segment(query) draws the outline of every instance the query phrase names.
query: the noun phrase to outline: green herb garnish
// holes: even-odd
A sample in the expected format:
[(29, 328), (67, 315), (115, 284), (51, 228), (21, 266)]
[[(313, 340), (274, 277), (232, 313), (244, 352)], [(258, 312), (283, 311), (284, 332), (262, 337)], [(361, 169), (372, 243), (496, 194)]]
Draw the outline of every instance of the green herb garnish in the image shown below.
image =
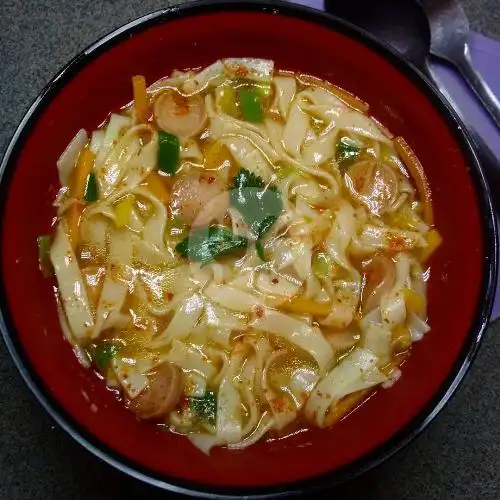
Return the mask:
[(213, 227), (195, 229), (182, 241), (176, 245), (176, 251), (182, 255), (194, 261), (198, 261), (205, 264), (218, 257), (246, 248), (248, 244), (247, 238), (234, 235), (231, 231), (219, 226), (211, 226)]
[(343, 137), (336, 143), (336, 159), (338, 163), (341, 170), (344, 170), (356, 160), (360, 156), (361, 150), (354, 142), (347, 137)]
[(88, 176), (84, 194), (84, 198), (86, 202), (93, 202), (97, 201), (98, 197), (98, 189), (96, 177), (92, 172)]
[(158, 166), (159, 170), (168, 174), (173, 175), (176, 173), (178, 167), (180, 154), (180, 143), (178, 137), (163, 131), (158, 131)]
[(254, 174), (245, 169), (241, 169), (233, 180), (233, 189), (230, 190), (230, 199), (231, 205), (237, 209), (251, 229), (257, 239), (267, 232), (274, 223), (282, 209), (282, 202), (280, 194), (275, 186), (266, 186), (262, 179)]
[(213, 426), (216, 424), (217, 404), (217, 397), (214, 391), (207, 391), (204, 396), (200, 397), (193, 397), (189, 398), (190, 402), (190, 407), (196, 419), (198, 419), (208, 423)]
[(244, 120), (251, 122), (257, 123), (263, 121), (264, 115), (262, 106), (261, 101), (261, 97), (258, 91), (253, 89), (242, 89), (239, 93), (239, 99), (242, 113)]

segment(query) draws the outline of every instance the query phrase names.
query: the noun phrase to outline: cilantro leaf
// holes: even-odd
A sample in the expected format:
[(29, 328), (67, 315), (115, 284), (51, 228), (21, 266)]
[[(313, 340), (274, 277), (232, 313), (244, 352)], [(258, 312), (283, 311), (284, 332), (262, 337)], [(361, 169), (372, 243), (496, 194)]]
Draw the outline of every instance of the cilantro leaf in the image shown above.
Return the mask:
[(205, 264), (218, 257), (247, 247), (249, 241), (244, 237), (234, 235), (231, 231), (219, 226), (212, 226), (208, 228), (200, 228), (194, 230), (176, 246), (176, 251), (182, 255), (194, 261), (198, 261)]
[(196, 418), (206, 422), (214, 426), (216, 422), (217, 404), (217, 397), (214, 391), (208, 391), (201, 397), (193, 397), (189, 398), (191, 411), (192, 411)]
[(230, 199), (231, 205), (237, 209), (250, 227), (257, 239), (267, 232), (274, 223), (282, 209), (282, 202), (280, 194), (276, 187), (272, 186), (266, 186), (262, 179), (246, 169), (241, 169), (233, 180), (233, 189), (230, 190)]
[(264, 249), (262, 245), (259, 241), (256, 241), (255, 246), (257, 253), (260, 259), (264, 262), (266, 262), (265, 256)]
[(343, 137), (336, 143), (336, 159), (338, 163), (341, 170), (344, 170), (358, 158), (361, 152), (360, 148), (351, 140), (347, 137)]

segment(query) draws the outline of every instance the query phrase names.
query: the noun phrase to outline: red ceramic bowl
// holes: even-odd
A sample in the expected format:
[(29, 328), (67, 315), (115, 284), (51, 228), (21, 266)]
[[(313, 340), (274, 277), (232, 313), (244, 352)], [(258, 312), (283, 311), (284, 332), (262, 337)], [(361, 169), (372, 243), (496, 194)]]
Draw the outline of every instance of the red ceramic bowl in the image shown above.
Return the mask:
[[(495, 225), (487, 186), (470, 142), (457, 117), (423, 78), (385, 47), (357, 29), (327, 15), (299, 7), (253, 3), (202, 3), (158, 12), (132, 22), (93, 45), (71, 62), (47, 87), (26, 114), (7, 151), (1, 167), (0, 203), (1, 237), (1, 302), (3, 335), (13, 357), (30, 388), (56, 421), (87, 449), (124, 472), (166, 489), (216, 498), (240, 494), (263, 496), (313, 489), (347, 480), (384, 460), (414, 437), (437, 413), (457, 387), (474, 356), (490, 313), (496, 269)], [(51, 204), (58, 188), (55, 160), (79, 128), (94, 129), (110, 111), (131, 100), (131, 76), (140, 73), (151, 82), (177, 69), (204, 66), (221, 57), (248, 56), (274, 59), (277, 67), (306, 72), (329, 80), (355, 93), (370, 104), (373, 115), (397, 135), (404, 136), (424, 164), (434, 195), (436, 223), (445, 241), (433, 260), (429, 291), (429, 316), (432, 332), (415, 346), (400, 381), (390, 390), (382, 390), (350, 416), (327, 431), (307, 431), (284, 440), (258, 444), (243, 451), (216, 450), (208, 458), (183, 438), (136, 420), (92, 372), (81, 367), (63, 337), (57, 318), (52, 281), (43, 279), (37, 267), (36, 236), (48, 232), (55, 213)]]

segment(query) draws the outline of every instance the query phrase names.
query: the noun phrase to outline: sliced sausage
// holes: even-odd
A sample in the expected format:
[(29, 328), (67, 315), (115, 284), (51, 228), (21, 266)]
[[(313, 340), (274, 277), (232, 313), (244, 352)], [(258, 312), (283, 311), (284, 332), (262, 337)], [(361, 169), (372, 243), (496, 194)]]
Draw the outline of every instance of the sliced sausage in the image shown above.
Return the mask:
[(159, 96), (154, 105), (154, 114), (155, 120), (159, 128), (182, 139), (188, 138), (200, 132), (206, 121), (206, 112), (204, 99), (201, 95), (197, 95), (189, 97), (184, 96), (174, 91), (167, 91)]
[(222, 221), (229, 207), (229, 195), (223, 182), (217, 178), (203, 173), (204, 174), (188, 174), (179, 176), (173, 186), (171, 196), (171, 209), (173, 214), (181, 218), (190, 225), (196, 227), (208, 226), (213, 221), (223, 222)]
[(162, 417), (171, 411), (177, 403), (183, 391), (183, 380), (182, 371), (176, 365), (166, 362), (156, 368), (156, 369), (150, 376), (150, 382), (147, 388), (142, 391), (135, 399), (129, 400), (128, 405), (129, 409), (135, 413), (140, 419), (149, 420), (156, 420)]

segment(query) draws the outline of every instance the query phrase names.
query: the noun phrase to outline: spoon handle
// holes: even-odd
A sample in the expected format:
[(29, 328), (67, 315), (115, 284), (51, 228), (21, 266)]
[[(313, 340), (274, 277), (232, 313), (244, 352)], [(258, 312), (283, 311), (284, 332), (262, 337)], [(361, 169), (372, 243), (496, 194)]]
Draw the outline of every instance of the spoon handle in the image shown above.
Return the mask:
[(472, 65), (470, 55), (468, 44), (465, 44), (463, 55), (456, 60), (457, 67), (476, 95), (490, 115), (497, 126), (500, 130), (500, 102), (482, 76), (475, 69)]
[(475, 151), (484, 170), (485, 176), (489, 185), (491, 198), (496, 211), (500, 214), (500, 162), (491, 149), (471, 124), (467, 122), (467, 119), (453, 98), (442, 83), (427, 59), (421, 68), (432, 81), (437, 89), (446, 99), (454, 109), (463, 121), (468, 132), (472, 139)]

